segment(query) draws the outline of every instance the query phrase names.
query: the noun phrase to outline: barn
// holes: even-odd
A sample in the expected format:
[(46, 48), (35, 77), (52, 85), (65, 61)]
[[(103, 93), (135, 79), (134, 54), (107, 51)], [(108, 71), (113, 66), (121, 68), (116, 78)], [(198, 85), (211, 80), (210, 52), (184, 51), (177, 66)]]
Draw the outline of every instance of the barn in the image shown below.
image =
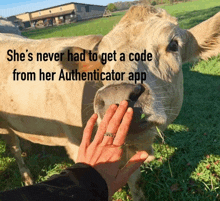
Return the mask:
[(106, 6), (97, 5), (89, 4), (85, 4), (81, 3), (71, 2), (72, 3), (68, 3), (43, 9), (34, 11), (32, 12), (28, 12), (8, 17), (7, 19), (18, 25), (24, 27), (22, 28), (34, 27), (40, 25), (44, 26), (53, 25), (51, 26), (65, 23), (69, 23), (79, 21), (86, 20), (94, 18), (102, 17), (105, 11), (106, 7)]

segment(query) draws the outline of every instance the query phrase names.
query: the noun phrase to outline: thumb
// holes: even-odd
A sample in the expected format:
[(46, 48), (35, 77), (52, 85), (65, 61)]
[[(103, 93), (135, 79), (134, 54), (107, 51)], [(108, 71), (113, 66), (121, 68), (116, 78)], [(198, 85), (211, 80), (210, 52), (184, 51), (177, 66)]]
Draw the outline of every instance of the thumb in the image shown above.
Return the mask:
[(142, 163), (146, 160), (148, 156), (147, 152), (143, 151), (140, 151), (136, 153), (121, 170), (121, 174), (122, 174), (121, 176), (125, 178), (129, 178), (133, 173), (136, 170), (140, 167)]

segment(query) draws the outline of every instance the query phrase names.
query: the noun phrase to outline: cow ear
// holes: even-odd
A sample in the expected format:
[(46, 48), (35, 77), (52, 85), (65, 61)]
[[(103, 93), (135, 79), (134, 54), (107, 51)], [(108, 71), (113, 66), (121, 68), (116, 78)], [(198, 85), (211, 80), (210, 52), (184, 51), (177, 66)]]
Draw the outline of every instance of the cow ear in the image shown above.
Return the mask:
[[(63, 55), (63, 58), (61, 62), (62, 67), (70, 71), (77, 69), (79, 73), (80, 72), (90, 72), (99, 69), (100, 71), (98, 72), (101, 72), (101, 70), (103, 66), (98, 56), (97, 52), (89, 50), (87, 50), (77, 47), (67, 47), (62, 51)], [(93, 57), (96, 56), (98, 57)]]
[(199, 48), (198, 56), (202, 58), (203, 59), (207, 59), (213, 56), (217, 56), (220, 52), (220, 12), (218, 12), (218, 13), (209, 19), (188, 30), (194, 37), (196, 40), (198, 44)]
[(180, 49), (182, 61), (183, 63), (192, 61), (196, 58), (198, 57), (200, 49), (198, 44), (195, 38), (190, 32), (186, 30), (182, 30), (181, 32), (182, 38), (183, 43)]

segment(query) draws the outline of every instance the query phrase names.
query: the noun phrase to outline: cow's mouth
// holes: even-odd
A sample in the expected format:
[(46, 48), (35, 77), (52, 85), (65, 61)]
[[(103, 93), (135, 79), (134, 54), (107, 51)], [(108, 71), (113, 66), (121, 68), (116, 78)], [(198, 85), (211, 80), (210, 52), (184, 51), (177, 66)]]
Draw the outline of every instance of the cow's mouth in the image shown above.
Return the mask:
[(147, 85), (139, 84), (138, 85), (127, 83), (121, 83), (117, 84), (105, 86), (98, 91), (95, 97), (94, 102), (94, 111), (98, 114), (100, 121), (104, 116), (106, 111), (111, 104), (119, 104), (121, 101), (126, 100), (128, 101), (128, 105), (133, 108), (134, 112), (133, 118), (130, 126), (129, 133), (140, 133), (144, 131), (148, 130), (154, 126), (154, 125), (158, 125), (157, 118), (155, 118), (155, 114), (153, 108), (152, 109), (153, 98), (149, 88)]
[(140, 133), (144, 131), (149, 130), (153, 125), (153, 124), (147, 121), (142, 121), (137, 123), (132, 120), (129, 131), (129, 133)]

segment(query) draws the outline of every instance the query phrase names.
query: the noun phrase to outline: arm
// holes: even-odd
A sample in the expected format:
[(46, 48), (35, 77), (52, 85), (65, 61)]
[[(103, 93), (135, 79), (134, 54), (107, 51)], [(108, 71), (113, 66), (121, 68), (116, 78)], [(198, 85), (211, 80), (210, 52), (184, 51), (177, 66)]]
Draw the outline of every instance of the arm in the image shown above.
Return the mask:
[(88, 165), (80, 163), (78, 163), (73, 166), (63, 171), (59, 175), (54, 175), (46, 181), (32, 186), (28, 186), (0, 193), (0, 200), (3, 201), (48, 201), (52, 200), (59, 201), (88, 201), (86, 200), (103, 201), (108, 200), (108, 191), (107, 186), (105, 181), (95, 169)]
[[(146, 152), (139, 152), (130, 159), (125, 167), (119, 170), (119, 165), (122, 154), (121, 146), (123, 145), (132, 119), (133, 111), (130, 107), (127, 111), (128, 102), (124, 101), (119, 106), (113, 105), (108, 109), (104, 118), (99, 127), (94, 140), (90, 143), (93, 128), (97, 119), (96, 113), (92, 116), (85, 127), (82, 142), (80, 146), (77, 160), (75, 165), (63, 171), (58, 175), (55, 175), (46, 181), (38, 184), (0, 193), (0, 200), (3, 201), (40, 201), (53, 200), (60, 201), (58, 200), (66, 201), (70, 200), (73, 201), (107, 201), (114, 193), (116, 191), (125, 184), (132, 173), (145, 161), (148, 156)], [(114, 137), (105, 135), (106, 132), (114, 134)]]

